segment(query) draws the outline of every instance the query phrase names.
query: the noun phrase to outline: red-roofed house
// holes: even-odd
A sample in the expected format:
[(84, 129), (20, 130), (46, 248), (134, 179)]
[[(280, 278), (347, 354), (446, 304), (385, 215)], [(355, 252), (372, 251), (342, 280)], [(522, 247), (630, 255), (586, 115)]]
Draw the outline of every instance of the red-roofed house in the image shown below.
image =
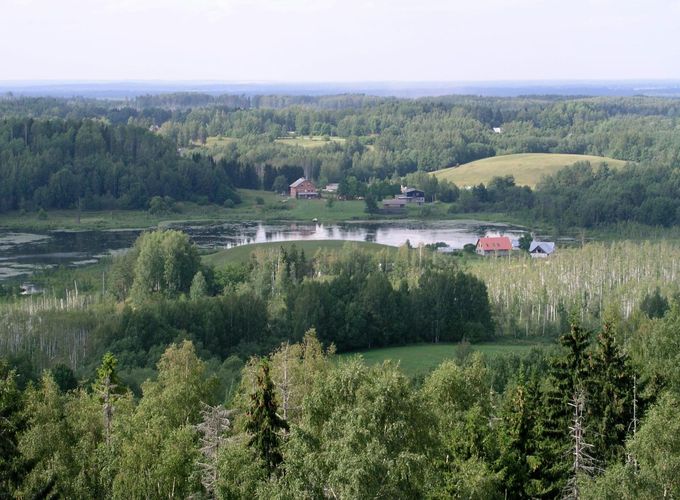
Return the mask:
[(509, 255), (512, 249), (512, 244), (509, 238), (505, 236), (500, 237), (487, 237), (478, 239), (476, 246), (476, 253), (484, 256), (491, 255), (498, 256)]

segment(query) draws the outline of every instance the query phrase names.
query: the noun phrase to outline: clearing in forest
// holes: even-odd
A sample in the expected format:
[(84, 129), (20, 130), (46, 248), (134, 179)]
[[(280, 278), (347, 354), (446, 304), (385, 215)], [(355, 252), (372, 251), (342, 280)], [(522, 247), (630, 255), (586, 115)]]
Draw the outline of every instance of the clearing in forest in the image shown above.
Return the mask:
[(461, 187), (478, 185), (480, 183), (487, 184), (494, 176), (514, 175), (516, 184), (529, 186), (534, 188), (544, 175), (550, 175), (565, 167), (581, 161), (589, 161), (594, 168), (605, 162), (610, 168), (620, 168), (628, 162), (599, 156), (572, 154), (526, 153), (490, 157), (472, 162), (459, 166), (439, 170), (432, 173), (440, 180), (445, 179)]
[(498, 342), (478, 344), (455, 343), (421, 344), (414, 345), (373, 349), (354, 353), (347, 353), (338, 355), (342, 358), (360, 354), (368, 365), (381, 363), (386, 360), (398, 362), (405, 373), (410, 376), (425, 375), (435, 369), (444, 361), (448, 359), (458, 360), (473, 352), (479, 352), (490, 357), (506, 354), (527, 354), (533, 348), (546, 347), (552, 345), (543, 339), (538, 339), (534, 342)]
[(344, 138), (333, 136), (293, 136), (291, 137), (282, 137), (275, 140), (276, 143), (294, 146), (299, 146), (305, 148), (316, 148), (325, 146), (334, 142), (342, 144), (347, 140)]

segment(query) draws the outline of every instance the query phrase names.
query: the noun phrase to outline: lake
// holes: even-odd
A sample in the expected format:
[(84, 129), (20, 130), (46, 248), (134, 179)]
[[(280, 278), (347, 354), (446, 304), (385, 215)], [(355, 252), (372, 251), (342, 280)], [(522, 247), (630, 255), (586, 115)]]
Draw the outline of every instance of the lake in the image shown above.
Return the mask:
[[(208, 225), (174, 224), (169, 227), (187, 232), (200, 249), (219, 249), (254, 243), (299, 240), (341, 240), (374, 242), (398, 247), (408, 241), (413, 245), (443, 242), (455, 248), (461, 248), (468, 243), (475, 243), (479, 237), (504, 234), (515, 238), (527, 229), (509, 225), (468, 220), (451, 221), (417, 222), (402, 221), (394, 222), (354, 222), (330, 224), (240, 222)], [(80, 266), (95, 263), (104, 257), (131, 247), (142, 230), (106, 230), (102, 231), (53, 231), (40, 234), (24, 232), (0, 231), (0, 280), (23, 275), (28, 275), (37, 270), (58, 266)]]

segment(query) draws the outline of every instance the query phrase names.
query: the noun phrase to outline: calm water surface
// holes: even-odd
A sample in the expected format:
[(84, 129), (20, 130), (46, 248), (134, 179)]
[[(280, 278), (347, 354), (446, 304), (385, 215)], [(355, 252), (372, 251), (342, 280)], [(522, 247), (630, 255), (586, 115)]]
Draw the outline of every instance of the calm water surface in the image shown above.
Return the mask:
[[(460, 220), (456, 221), (423, 222), (341, 223), (335, 224), (269, 223), (253, 222), (206, 225), (176, 224), (171, 228), (184, 230), (201, 249), (218, 249), (253, 243), (304, 240), (341, 240), (374, 242), (398, 247), (408, 240), (413, 245), (443, 242), (455, 248), (461, 248), (468, 243), (475, 243), (479, 237), (504, 234), (515, 238), (526, 229), (502, 224)], [(0, 279), (29, 274), (36, 270), (59, 266), (76, 266), (94, 263), (105, 256), (129, 248), (140, 234), (140, 230), (90, 231), (54, 231), (40, 234), (0, 231)]]

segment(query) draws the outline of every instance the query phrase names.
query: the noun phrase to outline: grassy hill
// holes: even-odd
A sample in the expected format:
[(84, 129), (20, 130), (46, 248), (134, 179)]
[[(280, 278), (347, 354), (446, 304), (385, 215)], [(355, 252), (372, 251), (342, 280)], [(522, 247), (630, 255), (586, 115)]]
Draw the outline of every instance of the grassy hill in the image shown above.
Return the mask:
[(410, 376), (425, 375), (434, 369), (447, 359), (459, 359), (469, 353), (477, 351), (491, 357), (509, 353), (523, 354), (528, 353), (533, 347), (542, 347), (549, 344), (541, 343), (496, 342), (483, 344), (453, 344), (449, 343), (439, 344), (423, 344), (408, 346), (375, 349), (354, 353), (340, 354), (341, 358), (360, 354), (367, 364), (381, 363), (386, 360), (398, 362), (406, 374)]
[(460, 187), (476, 185), (480, 183), (486, 184), (495, 176), (513, 175), (517, 185), (526, 185), (533, 188), (540, 181), (543, 176), (555, 173), (560, 169), (580, 161), (589, 161), (594, 167), (604, 162), (613, 168), (619, 168), (625, 165), (625, 161), (604, 157), (587, 155), (567, 154), (529, 153), (491, 157), (479, 160), (455, 167), (439, 170), (432, 173), (439, 179), (445, 179), (456, 184)]
[(313, 256), (319, 249), (330, 250), (340, 250), (345, 244), (350, 245), (354, 245), (364, 250), (372, 252), (377, 252), (385, 249), (394, 253), (397, 249), (391, 246), (367, 242), (350, 242), (342, 240), (298, 240), (296, 241), (273, 242), (243, 245), (220, 251), (203, 257), (204, 262), (218, 267), (230, 263), (240, 263), (247, 262), (254, 251), (260, 249), (267, 249), (274, 250), (282, 247), (289, 250), (294, 244), (298, 251), (303, 250), (307, 256)]

